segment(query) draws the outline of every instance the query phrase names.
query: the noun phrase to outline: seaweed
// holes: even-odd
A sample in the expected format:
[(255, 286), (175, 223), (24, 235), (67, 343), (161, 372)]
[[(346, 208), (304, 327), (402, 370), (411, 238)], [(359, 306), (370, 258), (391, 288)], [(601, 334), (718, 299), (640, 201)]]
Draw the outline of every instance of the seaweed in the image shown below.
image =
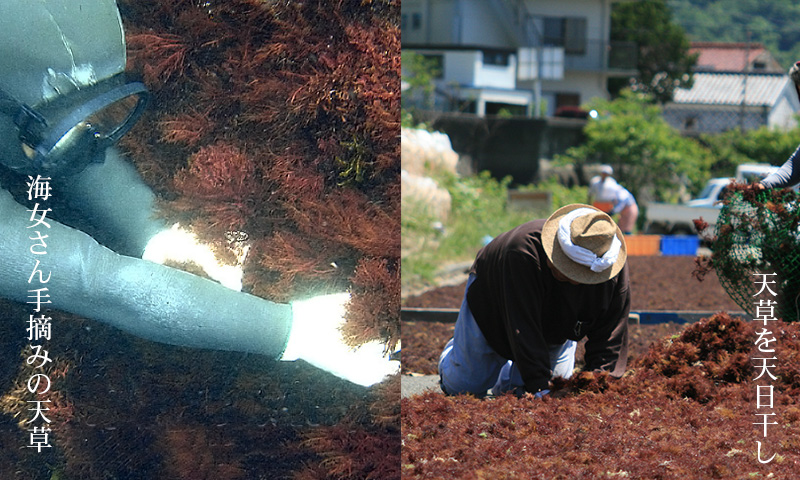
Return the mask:
[(399, 261), (399, 88), (400, 74), (398, 1), (341, 1), (333, 9), (325, 2), (313, 1), (284, 3), (243, 0), (199, 4), (183, 0), (162, 0), (158, 2), (121, 2), (128, 33), (130, 70), (140, 72), (154, 96), (154, 107), (123, 142), (145, 179), (162, 195), (162, 215), (189, 225), (205, 240), (221, 244), (230, 232), (244, 232), (251, 247), (245, 273), (246, 288), (254, 294), (283, 302), (316, 291), (355, 287), (366, 292), (351, 307), (357, 325), (370, 326), (377, 317), (379, 325), (367, 328), (376, 334), (390, 334), (392, 345), (399, 339), (399, 318), (388, 313), (397, 307), (395, 292), (386, 292), (386, 282), (373, 286), (358, 285), (357, 269), (376, 269), (371, 279), (395, 275)]
[[(249, 244), (244, 281), (247, 292), (284, 303), (315, 294), (351, 289), (353, 296), (347, 330), (355, 343), (378, 338), (392, 346), (399, 340), (399, 199), (400, 1), (367, 0), (267, 2), (261, 1), (119, 0), (128, 46), (128, 72), (141, 77), (151, 92), (151, 103), (139, 122), (119, 144), (158, 197), (161, 217), (186, 225), (221, 252), (232, 241)], [(309, 467), (325, 479), (347, 474), (355, 478), (399, 478), (398, 395), (389, 389), (379, 402), (365, 392), (301, 362), (286, 364), (251, 355), (198, 351), (153, 344), (80, 318), (59, 314), (61, 329), (53, 345), (62, 361), (64, 403), (59, 403), (59, 429), (53, 452), (47, 453), (52, 470), (30, 452), (3, 449), (2, 473), (73, 478), (286, 478)], [(318, 452), (302, 443), (305, 429), (321, 429), (337, 453)], [(22, 430), (0, 432), (3, 445), (25, 444)], [(4, 406), (3, 426), (21, 406), (17, 400)], [(13, 385), (25, 376), (16, 371)], [(19, 332), (4, 330), (10, 338)]]
[[(483, 401), (466, 395), (449, 397), (431, 392), (401, 400), (403, 445), (402, 468), (403, 478), (604, 478), (609, 477), (681, 479), (734, 478), (746, 473), (752, 476), (790, 476), (800, 458), (800, 443), (796, 442), (800, 410), (797, 405), (797, 375), (790, 373), (800, 371), (800, 325), (778, 322), (770, 325), (776, 337), (777, 380), (770, 383), (774, 388), (776, 424), (765, 439), (754, 426), (756, 409), (752, 361), (756, 326), (722, 312), (688, 326), (683, 332), (655, 343), (646, 355), (631, 362), (629, 371), (620, 379), (610, 378), (606, 372), (584, 372), (570, 379), (554, 382), (553, 394), (541, 400), (507, 395)], [(756, 439), (762, 442), (768, 453), (761, 458), (777, 453), (775, 462), (760, 464), (756, 458)]]

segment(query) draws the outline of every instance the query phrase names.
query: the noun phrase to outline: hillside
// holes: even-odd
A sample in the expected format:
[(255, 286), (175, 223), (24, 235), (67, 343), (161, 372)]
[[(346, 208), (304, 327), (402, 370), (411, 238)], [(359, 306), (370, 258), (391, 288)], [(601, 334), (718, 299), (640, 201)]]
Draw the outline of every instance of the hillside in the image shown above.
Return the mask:
[(800, 58), (800, 5), (791, 0), (666, 0), (673, 12), (673, 21), (683, 27), (692, 41), (722, 41), (741, 42), (752, 41), (764, 44), (787, 69)]

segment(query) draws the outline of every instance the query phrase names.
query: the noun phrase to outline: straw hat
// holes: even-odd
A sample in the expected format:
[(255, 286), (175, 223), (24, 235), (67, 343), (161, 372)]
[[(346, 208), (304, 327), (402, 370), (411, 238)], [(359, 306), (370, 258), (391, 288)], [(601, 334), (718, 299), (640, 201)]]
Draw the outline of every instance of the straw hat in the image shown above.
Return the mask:
[[(609, 215), (590, 205), (573, 204), (561, 208), (552, 214), (545, 222), (542, 233), (542, 243), (547, 256), (556, 268), (568, 278), (582, 284), (598, 284), (614, 278), (623, 268), (627, 259), (627, 251), (623, 233)], [(559, 238), (558, 234), (560, 226), (566, 237)], [(573, 213), (576, 209), (590, 209)]]

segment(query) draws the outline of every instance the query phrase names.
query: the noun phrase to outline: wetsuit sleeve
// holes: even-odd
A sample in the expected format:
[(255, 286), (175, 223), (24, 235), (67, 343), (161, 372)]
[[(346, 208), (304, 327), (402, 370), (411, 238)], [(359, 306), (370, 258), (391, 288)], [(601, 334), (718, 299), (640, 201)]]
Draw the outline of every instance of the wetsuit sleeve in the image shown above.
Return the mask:
[(100, 245), (86, 234), (47, 218), (49, 228), (39, 227), (46, 236), (46, 255), (32, 255), (31, 250), (30, 210), (16, 202), (8, 192), (0, 189), (0, 296), (23, 303), (28, 302), (31, 289), (40, 287), (35, 280), (31, 283), (32, 272), (38, 267), (47, 280), (43, 282), (48, 296), (45, 307), (62, 310), (105, 323), (146, 339), (180, 346), (259, 353), (278, 359), (285, 349), (292, 323), (292, 307), (287, 304), (276, 304), (252, 295), (231, 290), (215, 282), (175, 269), (140, 259), (119, 255)]
[(628, 347), (628, 318), (630, 310), (630, 291), (627, 271), (627, 267), (620, 273), (621, 277), (614, 292), (614, 298), (606, 314), (599, 323), (599, 328), (591, 331), (587, 334), (587, 341), (585, 347), (585, 370), (603, 370), (610, 371), (613, 377), (621, 377), (624, 373), (627, 365)]
[(795, 162), (800, 154), (800, 145), (789, 158), (777, 171), (769, 175), (760, 182), (767, 188), (784, 188), (793, 186), (800, 183), (800, 168), (795, 168)]
[(80, 213), (81, 218), (90, 220), (94, 238), (100, 243), (120, 254), (135, 257), (141, 257), (147, 244), (154, 236), (171, 226), (159, 216), (154, 193), (144, 182), (132, 164), (121, 156), (115, 148), (108, 148), (104, 163), (90, 165), (80, 173), (63, 179), (56, 179), (59, 191), (67, 200), (71, 209)]
[(528, 252), (513, 251), (508, 253), (504, 261), (503, 289), (505, 310), (504, 319), (507, 334), (513, 357), (522, 377), (527, 391), (535, 393), (548, 388), (551, 375), (548, 346), (542, 333), (542, 308), (544, 291), (541, 279), (539, 260), (536, 256)]

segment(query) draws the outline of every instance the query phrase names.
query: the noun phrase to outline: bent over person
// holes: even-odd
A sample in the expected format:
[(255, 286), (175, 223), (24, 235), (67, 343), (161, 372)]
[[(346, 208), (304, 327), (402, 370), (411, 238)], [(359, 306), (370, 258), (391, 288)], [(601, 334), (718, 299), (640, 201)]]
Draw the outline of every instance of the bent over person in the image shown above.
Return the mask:
[(620, 377), (626, 369), (630, 296), (626, 246), (622, 232), (607, 214), (589, 205), (573, 204), (559, 209), (546, 220), (531, 221), (498, 236), (480, 251), (471, 269), (464, 298), (452, 338), (440, 356), (439, 367), (441, 387), (448, 395), (468, 393), (482, 398), (490, 391), (495, 395), (510, 392), (521, 394), (528, 392), (540, 397), (549, 393), (549, 381), (556, 376), (570, 378), (574, 367), (577, 342), (586, 337), (585, 370), (609, 370), (613, 376)]

